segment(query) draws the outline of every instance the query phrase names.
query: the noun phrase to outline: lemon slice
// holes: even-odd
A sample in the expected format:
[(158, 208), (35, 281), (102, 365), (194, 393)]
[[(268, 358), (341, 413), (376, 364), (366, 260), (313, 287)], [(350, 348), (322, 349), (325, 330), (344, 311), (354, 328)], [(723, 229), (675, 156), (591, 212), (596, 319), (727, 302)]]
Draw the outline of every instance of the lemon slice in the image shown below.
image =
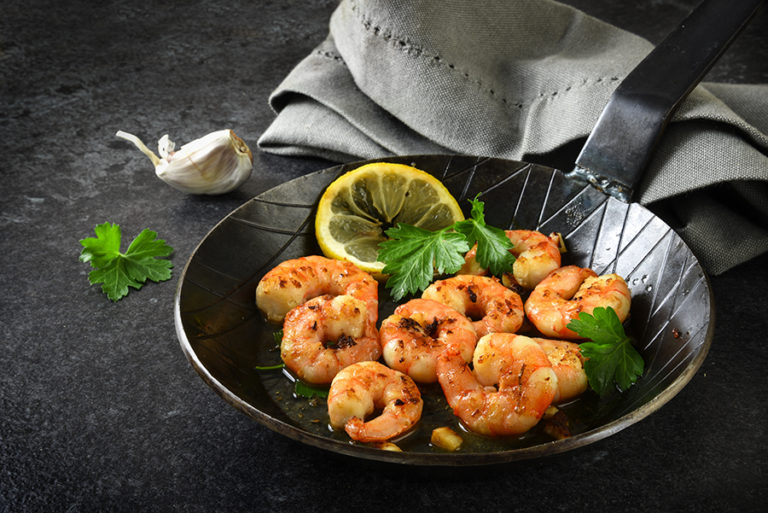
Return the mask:
[(430, 230), (438, 230), (465, 218), (456, 200), (440, 181), (431, 174), (407, 165), (383, 162), (367, 164), (346, 173), (331, 183), (320, 198), (315, 221), (316, 236), (321, 249), (327, 257), (350, 261), (363, 270), (380, 277), (385, 263), (377, 261), (378, 244), (387, 239), (384, 232), (399, 223), (403, 223)]

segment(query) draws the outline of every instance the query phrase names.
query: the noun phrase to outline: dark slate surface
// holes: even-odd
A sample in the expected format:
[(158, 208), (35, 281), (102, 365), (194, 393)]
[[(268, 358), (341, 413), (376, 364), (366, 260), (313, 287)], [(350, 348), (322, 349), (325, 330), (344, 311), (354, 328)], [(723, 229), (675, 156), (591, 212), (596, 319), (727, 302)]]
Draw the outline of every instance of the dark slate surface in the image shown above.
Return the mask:
[[(308, 447), (269, 431), (225, 403), (203, 383), (180, 352), (171, 315), (176, 280), (147, 286), (115, 304), (87, 282), (88, 266), (77, 261), (80, 239), (92, 234), (93, 225), (106, 221), (122, 224), (126, 239), (151, 226), (176, 249), (172, 258), (178, 273), (201, 238), (222, 217), (249, 198), (285, 180), (325, 167), (327, 162), (256, 154), (253, 178), (237, 192), (218, 198), (189, 197), (158, 182), (148, 161), (112, 136), (120, 128), (152, 142), (166, 131), (179, 143), (230, 126), (252, 146), (273, 118), (266, 97), (292, 67), (324, 38), (335, 1), (296, 1), (62, 2), (9, 0), (3, 4), (0, 26), (0, 262), (3, 290), (0, 302), (0, 511), (375, 511), (436, 510), (643, 511), (756, 511), (767, 502), (766, 477), (767, 318), (767, 256), (712, 279), (717, 311), (715, 339), (710, 354), (690, 384), (659, 412), (612, 437), (576, 451), (543, 460), (485, 468), (440, 470), (385, 465), (352, 459)], [(570, 4), (657, 42), (695, 2), (690, 0), (625, 1), (571, 0)], [(763, 12), (710, 74), (709, 80), (768, 83), (768, 13)]]

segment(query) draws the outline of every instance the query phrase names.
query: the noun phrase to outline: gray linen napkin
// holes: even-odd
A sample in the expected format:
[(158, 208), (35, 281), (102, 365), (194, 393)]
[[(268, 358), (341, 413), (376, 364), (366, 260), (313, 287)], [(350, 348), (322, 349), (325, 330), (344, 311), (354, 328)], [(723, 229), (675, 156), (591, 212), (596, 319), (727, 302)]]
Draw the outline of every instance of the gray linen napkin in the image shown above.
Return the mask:
[[(297, 66), (270, 96), (270, 104), (278, 116), (257, 142), (263, 151), (284, 155), (313, 156), (342, 161), (411, 154), (455, 153), (525, 160), (528, 155), (543, 154), (589, 134), (614, 88), (653, 47), (648, 41), (551, 0), (343, 0), (331, 17), (329, 37)], [(707, 83), (697, 87), (675, 115), (636, 195), (636, 200), (657, 211), (675, 227), (710, 273), (719, 274), (768, 250), (768, 85), (735, 85)]]

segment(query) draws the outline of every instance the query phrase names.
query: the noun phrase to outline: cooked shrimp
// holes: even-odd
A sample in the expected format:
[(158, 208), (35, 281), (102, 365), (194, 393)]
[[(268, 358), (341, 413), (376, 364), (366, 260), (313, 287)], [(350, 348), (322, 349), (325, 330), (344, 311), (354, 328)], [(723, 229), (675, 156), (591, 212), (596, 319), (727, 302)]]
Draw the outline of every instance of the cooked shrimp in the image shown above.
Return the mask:
[(330, 383), (336, 374), (344, 368), (356, 362), (379, 359), (381, 353), (375, 324), (369, 321), (366, 303), (349, 295), (332, 296), (328, 295), (314, 298), (293, 309), (286, 315), (283, 327), (283, 338), (281, 344), (281, 355), (286, 367), (292, 371), (301, 379), (309, 383)]
[[(331, 425), (337, 429), (344, 429), (353, 440), (364, 442), (382, 442), (401, 435), (411, 429), (420, 419), (423, 406), (423, 401), (416, 385), (412, 379), (403, 373), (389, 368), (377, 362), (370, 361), (357, 363), (343, 369), (334, 379), (331, 385), (328, 398), (328, 409)], [(366, 417), (381, 409), (381, 414), (366, 421)]]
[(448, 346), (456, 347), (466, 362), (471, 361), (477, 338), (472, 322), (463, 315), (450, 307), (429, 299), (414, 299), (398, 307), (393, 314), (382, 322), (379, 332), (379, 337), (385, 362), (389, 367), (405, 373), (418, 382), (431, 383), (437, 380), (435, 371), (436, 357)]
[(495, 436), (523, 434), (537, 424), (557, 393), (557, 377), (550, 365), (547, 356), (537, 343), (528, 338), (506, 333), (492, 333), (481, 338), (478, 342), (473, 360), (474, 372), (455, 350), (447, 350), (438, 357), (437, 368), (438, 379), (447, 400), (453, 411), (470, 430), (481, 434)]
[[(526, 289), (533, 289), (547, 274), (561, 266), (560, 241), (560, 234), (554, 233), (547, 236), (537, 231), (527, 230), (506, 230), (505, 233), (514, 246), (510, 251), (516, 258), (513, 268), (512, 276), (517, 284)], [(465, 264), (457, 274), (483, 275), (488, 272), (483, 268), (476, 262), (476, 254), (477, 246), (475, 245), (465, 256)]]
[(536, 286), (525, 303), (525, 312), (528, 318), (541, 333), (549, 337), (572, 339), (579, 338), (575, 332), (567, 328), (568, 322), (577, 318), (580, 312), (590, 313), (597, 307), (612, 307), (621, 321), (625, 320), (629, 312), (631, 299), (630, 291), (624, 279), (616, 274), (598, 275), (590, 269), (573, 266), (565, 266), (552, 272)]
[(565, 402), (582, 394), (587, 389), (588, 381), (583, 366), (584, 361), (577, 343), (565, 341), (540, 338), (534, 337), (533, 339), (544, 351), (558, 379), (558, 391), (552, 403)]
[(375, 323), (378, 317), (378, 284), (375, 279), (349, 262), (325, 258), (321, 256), (315, 255), (284, 261), (268, 272), (259, 282), (256, 292), (256, 303), (271, 322), (281, 322), (287, 312), (314, 297), (322, 295), (349, 295), (367, 303), (368, 321)]
[(480, 319), (473, 322), (478, 337), (494, 332), (515, 332), (521, 327), (524, 317), (523, 304), (519, 295), (505, 287), (495, 278), (481, 276), (459, 275), (451, 278), (436, 281), (423, 292), (422, 298), (435, 300), (448, 306), (469, 317)]

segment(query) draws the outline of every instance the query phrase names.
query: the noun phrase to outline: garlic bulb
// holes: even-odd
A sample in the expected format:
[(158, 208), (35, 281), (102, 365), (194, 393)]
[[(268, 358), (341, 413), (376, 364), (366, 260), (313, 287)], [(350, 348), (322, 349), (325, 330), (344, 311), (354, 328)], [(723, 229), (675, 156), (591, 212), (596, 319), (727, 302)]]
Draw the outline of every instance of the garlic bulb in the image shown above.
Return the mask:
[(223, 194), (237, 188), (250, 176), (253, 163), (252, 153), (246, 144), (232, 130), (227, 129), (214, 132), (186, 144), (176, 151), (174, 143), (165, 134), (158, 142), (159, 157), (146, 146), (138, 137), (119, 130), (115, 135), (131, 142), (152, 160), (156, 174), (159, 178), (180, 191), (195, 194)]

